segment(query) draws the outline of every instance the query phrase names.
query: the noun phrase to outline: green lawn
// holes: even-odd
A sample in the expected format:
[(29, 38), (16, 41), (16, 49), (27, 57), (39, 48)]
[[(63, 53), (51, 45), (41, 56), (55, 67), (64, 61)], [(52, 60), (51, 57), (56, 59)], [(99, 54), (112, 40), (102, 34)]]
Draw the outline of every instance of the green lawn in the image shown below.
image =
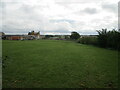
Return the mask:
[(67, 41), (47, 40), (35, 40), (33, 41), (3, 41), (3, 51), (2, 51), (5, 67), (4, 69), (3, 67), (3, 88), (55, 88), (84, 88), (82, 87), (91, 88), (98, 88), (117, 87), (118, 77), (118, 53), (117, 51), (109, 50), (92, 46), (80, 44), (78, 43)]
[(0, 40), (0, 90), (2, 87), (2, 40)]

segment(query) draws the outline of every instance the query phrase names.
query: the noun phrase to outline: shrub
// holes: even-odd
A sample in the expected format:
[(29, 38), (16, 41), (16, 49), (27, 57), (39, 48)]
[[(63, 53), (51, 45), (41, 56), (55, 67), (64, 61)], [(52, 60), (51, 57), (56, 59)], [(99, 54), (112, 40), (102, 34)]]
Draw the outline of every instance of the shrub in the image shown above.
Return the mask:
[(84, 44), (89, 44), (99, 46), (101, 47), (115, 49), (120, 50), (120, 32), (116, 31), (117, 30), (107, 31), (107, 29), (103, 29), (101, 30), (96, 31), (98, 32), (98, 35), (96, 36), (84, 36), (78, 39), (78, 42)]
[(98, 34), (98, 38), (99, 46), (103, 47), (107, 47), (107, 29), (101, 29), (103, 30), (99, 30), (97, 31), (99, 35)]
[(98, 38), (99, 46), (103, 47), (116, 49), (120, 49), (120, 41), (119, 43), (120, 39), (120, 32), (116, 31), (117, 30), (107, 31), (107, 29), (103, 29), (98, 31), (97, 31), (99, 35), (98, 34)]
[(98, 44), (97, 37), (93, 36), (86, 36), (79, 38), (78, 42), (83, 44), (96, 45)]

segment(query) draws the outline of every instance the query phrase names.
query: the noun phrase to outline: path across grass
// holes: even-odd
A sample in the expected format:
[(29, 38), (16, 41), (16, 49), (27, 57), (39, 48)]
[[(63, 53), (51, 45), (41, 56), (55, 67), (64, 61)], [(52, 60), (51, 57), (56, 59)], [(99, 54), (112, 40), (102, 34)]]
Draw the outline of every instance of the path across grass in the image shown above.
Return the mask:
[(47, 40), (35, 40), (33, 41), (3, 41), (3, 57), (5, 68), (3, 68), (3, 87), (6, 88), (57, 88), (61, 88), (59, 87), (66, 88), (85, 88), (83, 87), (92, 88), (96, 88), (117, 87), (118, 73), (118, 53), (117, 51), (109, 50), (92, 46), (86, 45), (81, 44), (68, 41)]

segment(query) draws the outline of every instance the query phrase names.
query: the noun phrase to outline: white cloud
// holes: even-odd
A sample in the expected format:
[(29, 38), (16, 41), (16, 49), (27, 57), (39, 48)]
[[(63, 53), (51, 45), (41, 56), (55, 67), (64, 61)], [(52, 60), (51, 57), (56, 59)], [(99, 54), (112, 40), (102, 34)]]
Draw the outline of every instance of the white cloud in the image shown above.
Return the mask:
[(26, 33), (31, 30), (40, 31), (44, 33), (42, 34), (70, 34), (71, 31), (76, 31), (80, 33), (81, 34), (96, 34), (96, 29), (101, 29), (104, 27), (109, 29), (116, 28), (117, 28), (117, 5), (118, 0), (88, 0), (42, 0), (2, 0), (1, 5), (2, 3), (2, 7), (0, 7), (0, 13), (4, 14), (3, 15), (3, 17), (1, 16), (3, 22), (1, 27), (3, 27), (3, 31), (6, 33)]

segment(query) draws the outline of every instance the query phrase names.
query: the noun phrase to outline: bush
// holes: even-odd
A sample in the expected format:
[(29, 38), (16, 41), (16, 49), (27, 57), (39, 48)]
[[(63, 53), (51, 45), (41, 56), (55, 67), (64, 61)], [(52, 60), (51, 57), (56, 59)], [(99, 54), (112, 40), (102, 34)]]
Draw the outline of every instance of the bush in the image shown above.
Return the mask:
[(93, 36), (86, 36), (79, 38), (78, 43), (94, 45), (99, 46), (104, 48), (108, 48), (120, 50), (120, 32), (116, 31), (117, 30), (107, 31), (107, 29), (101, 29), (103, 30), (99, 30), (97, 31), (99, 35), (95, 36), (97, 37)]
[(120, 41), (119, 43), (120, 39), (120, 32), (116, 31), (117, 30), (107, 31), (107, 29), (103, 29), (98, 31), (97, 31), (99, 35), (98, 34), (98, 38), (99, 46), (107, 48), (119, 49), (120, 51)]
[(107, 29), (101, 29), (103, 30), (99, 30), (97, 31), (99, 35), (98, 34), (98, 38), (99, 46), (103, 47), (107, 47)]
[(94, 45), (98, 45), (98, 42), (97, 37), (93, 36), (85, 36), (80, 38), (79, 38), (78, 42), (83, 44)]

